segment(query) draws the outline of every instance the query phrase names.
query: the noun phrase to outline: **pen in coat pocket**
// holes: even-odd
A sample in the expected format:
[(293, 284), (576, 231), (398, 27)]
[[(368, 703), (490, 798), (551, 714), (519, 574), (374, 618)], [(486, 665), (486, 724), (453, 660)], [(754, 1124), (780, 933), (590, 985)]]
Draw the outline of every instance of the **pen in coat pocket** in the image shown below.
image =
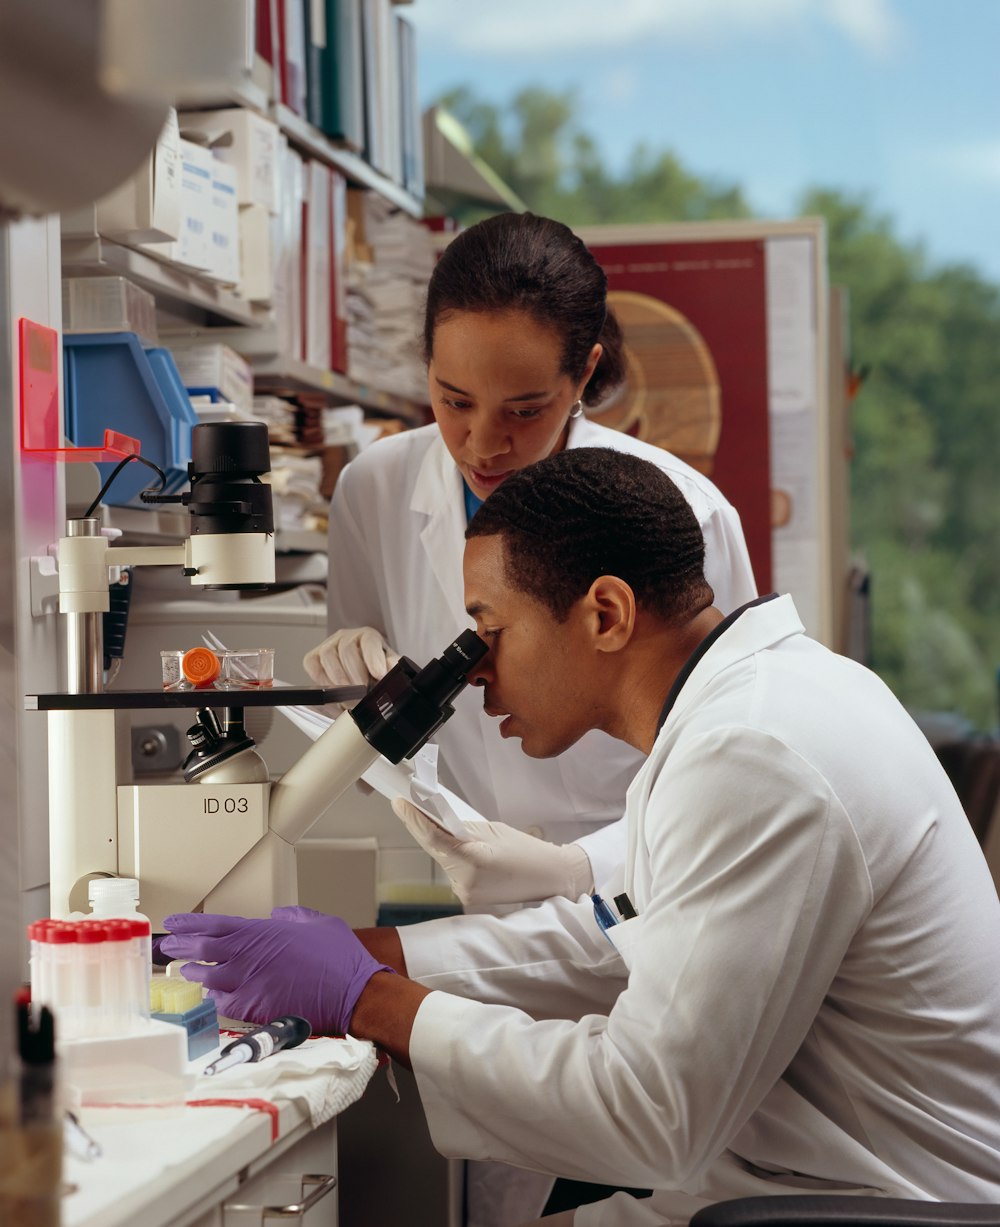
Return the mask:
[(599, 894), (593, 893), (592, 898), (595, 920), (601, 930), (606, 934), (609, 929), (618, 923), (616, 918), (607, 904)]

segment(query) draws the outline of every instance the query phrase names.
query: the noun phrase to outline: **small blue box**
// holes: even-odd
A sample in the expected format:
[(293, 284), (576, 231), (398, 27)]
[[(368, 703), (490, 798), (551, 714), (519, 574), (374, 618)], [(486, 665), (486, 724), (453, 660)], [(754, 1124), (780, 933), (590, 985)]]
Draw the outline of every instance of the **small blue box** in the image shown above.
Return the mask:
[(188, 1049), (188, 1059), (193, 1060), (200, 1056), (213, 1051), (219, 1046), (219, 1033), (217, 1009), (214, 1000), (206, 998), (198, 1005), (181, 1014), (171, 1013), (151, 1013), (152, 1018), (184, 1027), (187, 1033)]

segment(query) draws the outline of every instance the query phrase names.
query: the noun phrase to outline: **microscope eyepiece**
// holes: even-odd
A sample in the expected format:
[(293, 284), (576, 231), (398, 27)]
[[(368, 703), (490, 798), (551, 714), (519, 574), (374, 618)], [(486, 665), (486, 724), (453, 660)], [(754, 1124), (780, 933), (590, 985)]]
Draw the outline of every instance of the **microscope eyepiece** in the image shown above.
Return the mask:
[(464, 632), (421, 671), (404, 656), (349, 712), (366, 740), (393, 764), (413, 756), (436, 730), (453, 714), (452, 701), (468, 683), (468, 673), (489, 651), (487, 643), (471, 629)]

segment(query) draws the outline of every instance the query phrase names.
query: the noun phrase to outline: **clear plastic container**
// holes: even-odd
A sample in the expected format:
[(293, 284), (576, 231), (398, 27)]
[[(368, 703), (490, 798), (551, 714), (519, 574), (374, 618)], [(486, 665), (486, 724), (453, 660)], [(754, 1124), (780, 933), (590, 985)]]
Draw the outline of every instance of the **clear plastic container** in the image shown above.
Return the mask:
[(158, 340), (155, 301), (153, 295), (119, 275), (63, 279), (62, 287), (64, 331), (68, 333), (130, 332), (155, 345)]
[(162, 683), (164, 690), (174, 690), (188, 688), (189, 684), (184, 679), (181, 670), (181, 663), (184, 653), (181, 649), (175, 650), (164, 650), (160, 652), (161, 660)]
[(93, 917), (103, 919), (123, 919), (130, 922), (131, 930), (127, 1012), (132, 1019), (149, 1017), (148, 983), (152, 971), (151, 948), (151, 921), (138, 910), (140, 881), (131, 877), (92, 878), (88, 884), (88, 894)]
[(246, 689), (272, 686), (274, 673), (274, 649), (268, 648), (243, 650), (228, 650), (222, 654), (222, 673), (220, 679), (216, 681), (216, 687), (222, 689)]
[[(211, 688), (225, 690), (272, 687), (274, 678), (274, 648), (257, 648), (241, 650), (228, 650), (213, 654), (207, 649), (191, 649), (187, 651), (176, 649), (160, 651), (162, 685), (165, 690), (183, 690), (201, 688)], [(218, 661), (217, 670), (206, 670), (199, 665), (197, 670), (192, 670), (192, 653), (200, 653), (198, 660), (210, 657)]]

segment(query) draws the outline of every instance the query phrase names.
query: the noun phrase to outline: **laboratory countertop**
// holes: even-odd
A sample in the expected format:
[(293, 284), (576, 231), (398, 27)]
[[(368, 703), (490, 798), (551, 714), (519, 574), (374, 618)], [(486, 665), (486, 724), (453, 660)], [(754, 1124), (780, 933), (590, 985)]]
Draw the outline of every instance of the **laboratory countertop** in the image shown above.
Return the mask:
[[(67, 1152), (64, 1167), (63, 1227), (167, 1227), (187, 1215), (216, 1206), (235, 1194), (244, 1182), (361, 1096), (378, 1064), (373, 1046), (349, 1038), (312, 1040), (300, 1049), (276, 1054), (265, 1063), (241, 1068), (252, 1073), (243, 1079), (237, 1069), (211, 1079), (197, 1077), (213, 1053), (189, 1066), (191, 1086), (183, 1108), (175, 1116), (148, 1116), (143, 1109), (120, 1109), (120, 1115), (89, 1119), (83, 1110), (79, 1119), (103, 1153), (88, 1162)], [(307, 1069), (301, 1057), (308, 1047), (311, 1061)], [(329, 1065), (320, 1058), (327, 1050), (334, 1056)]]

